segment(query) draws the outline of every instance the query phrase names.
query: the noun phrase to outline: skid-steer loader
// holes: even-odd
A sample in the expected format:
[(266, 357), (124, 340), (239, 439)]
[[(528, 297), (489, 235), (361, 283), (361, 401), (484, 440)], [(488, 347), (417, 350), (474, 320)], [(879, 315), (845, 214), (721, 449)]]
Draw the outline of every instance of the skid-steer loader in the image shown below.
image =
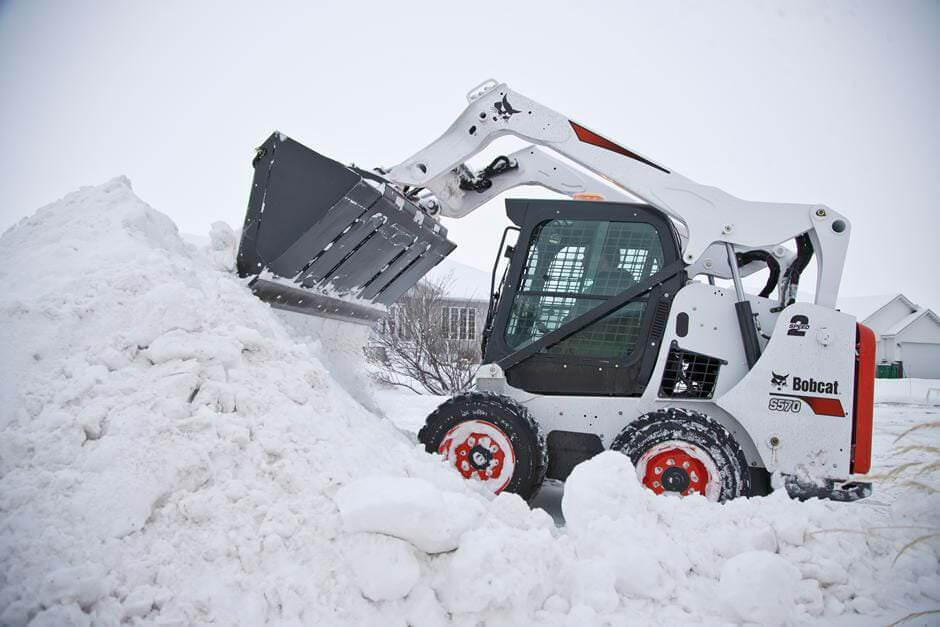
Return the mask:
[[(507, 200), (508, 226), (494, 266), (490, 305), (483, 332), (483, 359), (474, 390), (449, 399), (428, 417), (418, 437), (429, 452), (438, 453), (468, 479), (531, 498), (546, 477), (563, 481), (576, 464), (608, 448), (629, 455), (643, 484), (657, 494), (700, 494), (715, 501), (768, 492), (772, 472), (793, 496), (854, 500), (870, 494), (870, 484), (852, 479), (870, 468), (874, 373), (874, 333), (834, 307), (851, 230), (849, 220), (826, 206), (742, 201), (716, 188), (703, 186), (490, 79), (470, 92), (466, 109), (440, 138), (396, 167), (369, 171), (346, 167), (276, 132), (257, 150), (253, 186), (238, 256), (238, 269), (259, 296), (276, 307), (369, 325), (455, 248), (437, 217), (461, 218), (505, 190), (521, 185), (541, 185), (573, 200)], [(533, 144), (475, 171), (464, 162), (502, 135), (513, 135)], [(796, 301), (800, 277), (814, 255), (818, 266), (814, 302)], [(758, 294), (745, 293), (741, 278), (766, 269), (767, 281)]]

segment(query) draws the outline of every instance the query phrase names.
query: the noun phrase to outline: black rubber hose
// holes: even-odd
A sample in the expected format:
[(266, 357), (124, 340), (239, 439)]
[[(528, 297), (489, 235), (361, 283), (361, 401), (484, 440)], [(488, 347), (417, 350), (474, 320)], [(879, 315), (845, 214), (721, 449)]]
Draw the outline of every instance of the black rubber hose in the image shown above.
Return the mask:
[(778, 261), (769, 252), (762, 250), (753, 250), (746, 252), (737, 254), (737, 259), (739, 267), (743, 267), (749, 263), (756, 261), (761, 261), (765, 263), (769, 270), (769, 275), (766, 284), (758, 295), (763, 298), (767, 298), (777, 286), (780, 275), (780, 266)]
[[(814, 253), (812, 243), (809, 234), (805, 233), (796, 237), (797, 251), (797, 257), (787, 270), (784, 277), (789, 291), (795, 296), (797, 289), (789, 290), (790, 286), (798, 288), (801, 274), (806, 268)], [(787, 305), (791, 304), (795, 302), (795, 298), (791, 298)]]

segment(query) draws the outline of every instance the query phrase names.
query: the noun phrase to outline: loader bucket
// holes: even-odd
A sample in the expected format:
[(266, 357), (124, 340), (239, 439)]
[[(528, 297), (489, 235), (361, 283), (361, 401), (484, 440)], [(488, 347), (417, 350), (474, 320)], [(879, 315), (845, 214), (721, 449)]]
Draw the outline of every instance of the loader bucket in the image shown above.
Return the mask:
[(447, 230), (395, 189), (374, 175), (344, 166), (276, 132), (260, 146), (254, 164), (254, 177), (237, 259), (238, 274), (243, 277), (253, 277), (250, 286), (257, 296), (276, 307), (318, 316), (370, 324), (382, 316), (386, 306), (392, 304), (457, 246), (446, 238)]

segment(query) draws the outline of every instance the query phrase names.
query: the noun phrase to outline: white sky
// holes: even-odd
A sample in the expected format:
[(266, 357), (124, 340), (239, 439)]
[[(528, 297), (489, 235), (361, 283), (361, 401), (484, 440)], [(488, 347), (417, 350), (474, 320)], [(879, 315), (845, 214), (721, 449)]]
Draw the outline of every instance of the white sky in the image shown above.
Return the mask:
[[(250, 182), (252, 150), (275, 128), (338, 160), (368, 166), (395, 164), (438, 136), (464, 107), (466, 91), (490, 76), (691, 178), (747, 199), (828, 204), (852, 219), (854, 230), (843, 286), (844, 296), (900, 291), (940, 312), (937, 245), (940, 229), (940, 2), (657, 3), (653, 6), (609, 2), (367, 2), (239, 3), (0, 1), (0, 229), (75, 188), (126, 173), (143, 199), (172, 217), (184, 232), (204, 233), (215, 219), (241, 225)], [(458, 261), (488, 270), (505, 218), (500, 200), (461, 221), (448, 221)]]

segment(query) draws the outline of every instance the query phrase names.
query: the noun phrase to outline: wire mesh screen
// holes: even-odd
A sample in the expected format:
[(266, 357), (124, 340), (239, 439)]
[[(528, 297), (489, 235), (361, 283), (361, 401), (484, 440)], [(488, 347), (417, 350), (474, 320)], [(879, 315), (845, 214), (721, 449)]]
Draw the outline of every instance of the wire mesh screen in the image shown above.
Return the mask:
[[(662, 247), (658, 231), (649, 223), (582, 220), (551, 220), (540, 225), (534, 233), (528, 251), (519, 290), (514, 301), (506, 332), (507, 343), (514, 349), (538, 339), (655, 273), (662, 267)], [(586, 356), (615, 357), (629, 353), (636, 344), (646, 303), (638, 300), (603, 318), (551, 348), (551, 352)]]
[(703, 399), (712, 398), (721, 364), (720, 360), (701, 354), (683, 350), (677, 347), (672, 347), (670, 351), (664, 371), (660, 391), (660, 397)]
[(619, 292), (655, 273), (662, 266), (662, 248), (658, 232), (648, 223), (625, 222), (553, 220), (540, 225), (535, 233), (528, 253), (521, 284), (521, 291), (548, 291), (610, 296)]

